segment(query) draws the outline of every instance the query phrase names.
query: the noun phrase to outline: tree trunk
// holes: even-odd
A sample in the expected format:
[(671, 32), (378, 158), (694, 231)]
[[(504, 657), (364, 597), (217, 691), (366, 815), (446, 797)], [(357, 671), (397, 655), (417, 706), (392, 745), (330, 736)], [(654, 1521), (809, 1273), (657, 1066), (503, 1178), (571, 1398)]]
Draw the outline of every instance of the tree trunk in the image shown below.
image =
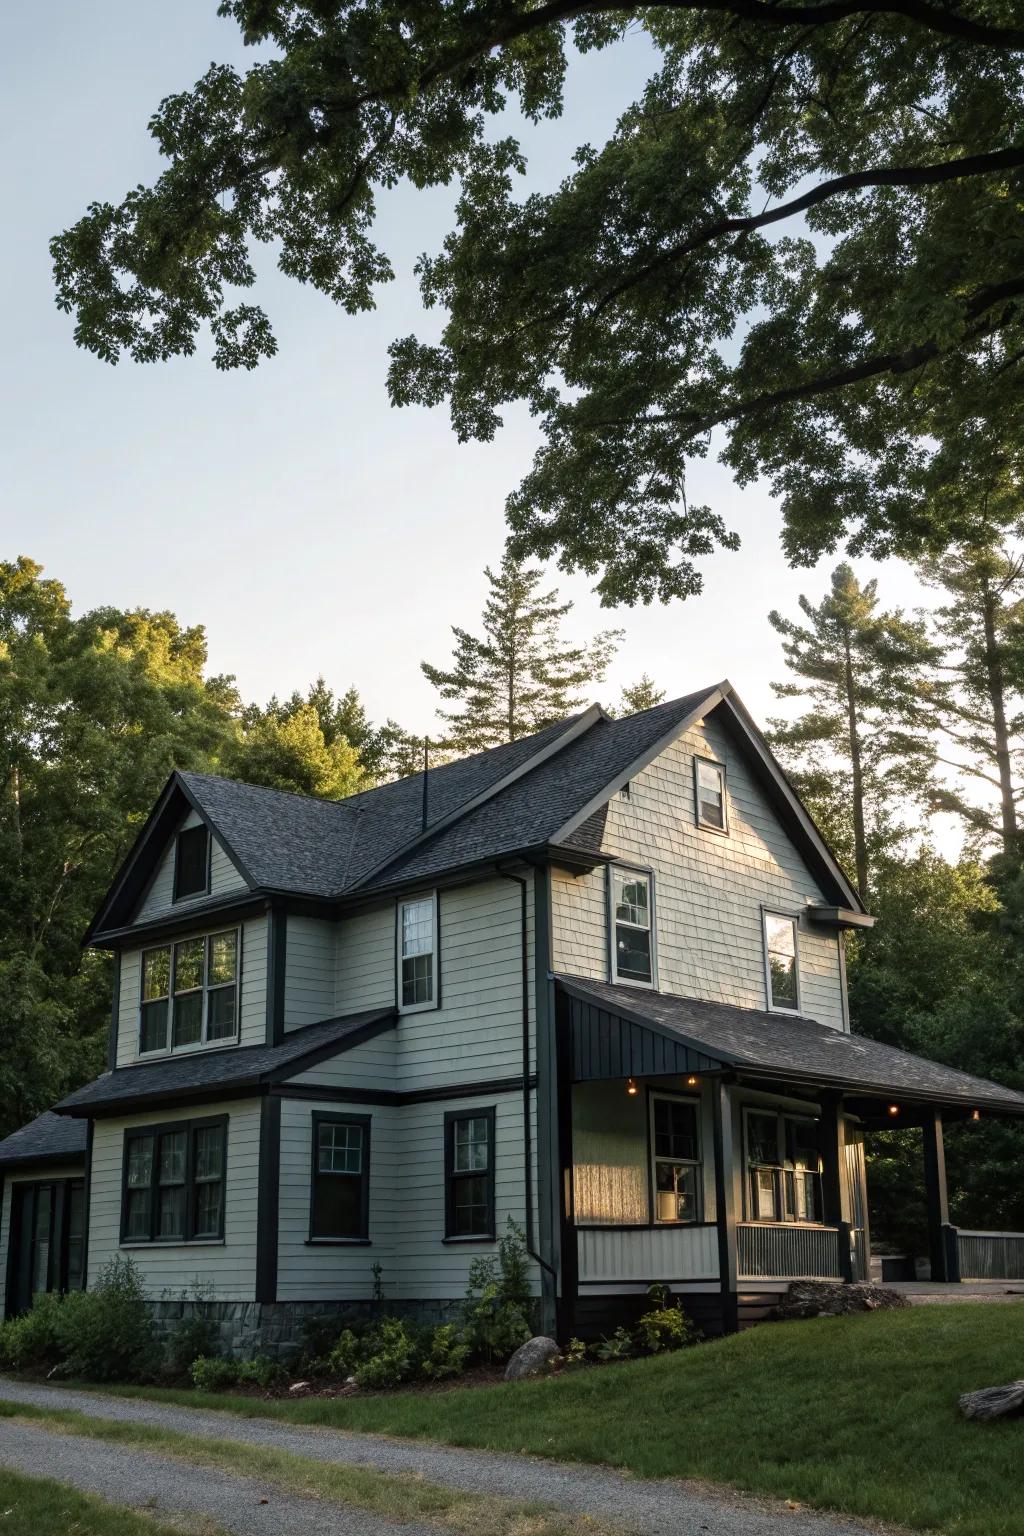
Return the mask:
[(844, 676), (852, 777), (853, 823), (857, 890), (862, 901), (866, 906), (868, 898), (868, 860), (865, 828), (863, 775), (859, 729), (855, 699), (854, 678), (849, 630), (844, 629)]
[(997, 599), (986, 582), (982, 594), (982, 610), (984, 634), (984, 656), (987, 688), (993, 723), (994, 745), (1000, 789), (1002, 844), (1004, 853), (1009, 856), (1015, 855), (1017, 850), (1017, 821), (1012, 778), (1010, 746), (1005, 703), (1005, 680), (996, 631), (996, 617)]

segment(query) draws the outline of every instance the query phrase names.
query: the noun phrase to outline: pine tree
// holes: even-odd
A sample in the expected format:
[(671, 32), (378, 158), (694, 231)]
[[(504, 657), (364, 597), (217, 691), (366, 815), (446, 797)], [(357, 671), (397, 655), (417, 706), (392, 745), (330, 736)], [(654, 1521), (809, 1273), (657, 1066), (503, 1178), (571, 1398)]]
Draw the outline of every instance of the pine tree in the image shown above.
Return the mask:
[(1005, 539), (992, 529), (980, 529), (977, 539), (956, 546), (920, 565), (921, 578), (949, 599), (934, 612), (933, 634), (942, 655), (935, 665), (934, 704), (937, 724), (955, 751), (953, 759), (942, 759), (984, 792), (984, 803), (979, 804), (959, 786), (942, 788), (935, 796), (936, 808), (953, 811), (986, 842), (998, 837), (1005, 856), (1019, 858), (1021, 773), (1024, 750), (1024, 554), (1012, 544), (1021, 538), (1024, 528), (1018, 523)]
[(665, 690), (659, 689), (645, 671), (636, 683), (622, 688), (618, 713), (629, 715), (653, 708), (662, 703), (666, 697)]
[(573, 607), (571, 602), (559, 603), (557, 589), (538, 593), (543, 571), (518, 564), (506, 553), (498, 573), (485, 569), (490, 589), (483, 611), (481, 637), (453, 625), (455, 644), (450, 670), (421, 662), (422, 672), (439, 691), (442, 699), (459, 703), (459, 709), (437, 711), (449, 728), (448, 743), (460, 750), (477, 750), (508, 742), (537, 731), (580, 708), (583, 685), (601, 680), (622, 636), (622, 631), (601, 631), (588, 646), (573, 646), (561, 640), (560, 626)]
[(798, 600), (807, 623), (790, 621), (773, 610), (769, 622), (782, 637), (787, 664), (796, 681), (772, 684), (778, 698), (808, 700), (810, 708), (795, 721), (772, 721), (772, 744), (786, 762), (809, 780), (830, 787), (835, 819), (834, 791), (839, 788), (849, 816), (849, 836), (857, 889), (862, 899), (868, 900), (872, 851), (893, 831), (895, 807), (925, 795), (935, 755), (928, 728), (926, 667), (936, 656), (922, 623), (897, 612), (880, 612), (876, 581), (861, 586), (849, 565), (842, 564), (832, 573), (830, 593), (815, 607), (804, 595)]

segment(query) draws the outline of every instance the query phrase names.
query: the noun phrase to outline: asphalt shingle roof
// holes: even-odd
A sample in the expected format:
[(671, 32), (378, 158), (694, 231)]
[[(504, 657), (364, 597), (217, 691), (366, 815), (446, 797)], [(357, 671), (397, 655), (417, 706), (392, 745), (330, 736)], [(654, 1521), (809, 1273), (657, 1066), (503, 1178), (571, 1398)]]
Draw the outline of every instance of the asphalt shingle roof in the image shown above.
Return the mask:
[(593, 981), (564, 974), (555, 978), (562, 990), (609, 1013), (623, 1015), (639, 1023), (650, 1022), (725, 1064), (765, 1072), (798, 1073), (813, 1082), (832, 1084), (867, 1093), (915, 1094), (956, 1104), (996, 1108), (1024, 1115), (1024, 1094), (861, 1036), (844, 1032), (804, 1016), (788, 1016)]
[(363, 1039), (374, 1026), (386, 1027), (398, 1020), (395, 1008), (365, 1011), (310, 1025), (290, 1033), (280, 1045), (235, 1046), (216, 1051), (200, 1051), (111, 1070), (64, 1099), (55, 1108), (63, 1115), (88, 1115), (118, 1112), (130, 1113), (134, 1105), (159, 1100), (188, 1102), (191, 1097), (216, 1098), (221, 1092), (235, 1095), (248, 1087), (258, 1093), (266, 1084), (284, 1079), (302, 1070), (307, 1059), (343, 1050)]
[(80, 1120), (71, 1120), (47, 1110), (31, 1122), (0, 1141), (0, 1168), (45, 1161), (84, 1162), (87, 1142), (87, 1124)]

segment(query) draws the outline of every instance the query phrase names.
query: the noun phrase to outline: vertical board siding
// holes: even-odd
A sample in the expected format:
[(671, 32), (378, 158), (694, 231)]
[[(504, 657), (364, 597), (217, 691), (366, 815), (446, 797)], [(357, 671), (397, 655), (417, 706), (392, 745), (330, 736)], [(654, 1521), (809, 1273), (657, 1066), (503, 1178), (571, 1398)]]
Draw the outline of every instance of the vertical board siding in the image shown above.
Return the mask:
[[(135, 921), (144, 921), (165, 912), (173, 907), (173, 884), (175, 840), (178, 831), (200, 825), (202, 819), (193, 810), (181, 823), (169, 841), (135, 915)], [(246, 889), (246, 884), (216, 837), (211, 835), (211, 896), (219, 896)]]
[[(140, 1272), (149, 1297), (157, 1299), (167, 1290), (176, 1296), (199, 1287), (212, 1299), (249, 1300), (254, 1298), (260, 1128), (260, 1100), (253, 1099), (176, 1109), (161, 1109), (123, 1118), (95, 1121), (89, 1222), (88, 1285), (93, 1286), (103, 1265), (118, 1253), (130, 1256)], [(221, 1243), (165, 1244), (120, 1244), (120, 1233), (124, 1131), (129, 1127), (218, 1116), (228, 1115), (225, 1197), (225, 1240)]]
[[(686, 733), (632, 780), (630, 798), (611, 797), (601, 851), (655, 871), (658, 983), (663, 991), (760, 1010), (767, 1006), (761, 908), (797, 913), (808, 904), (825, 898), (724, 729), (713, 720)], [(555, 870), (552, 885), (554, 968), (602, 980), (609, 979), (609, 944), (605, 869), (578, 876)], [(799, 932), (801, 1011), (827, 1025), (844, 1028), (838, 938), (814, 928), (803, 918)], [(728, 836), (695, 826), (693, 756), (708, 756), (727, 764)]]
[(582, 1230), (577, 1233), (580, 1282), (678, 1282), (718, 1278), (717, 1230), (714, 1226), (666, 1227), (643, 1230), (621, 1231), (611, 1228)]
[(287, 1031), (330, 1018), (335, 1015), (335, 945), (336, 925), (322, 920), (289, 914), (287, 920), (284, 1027)]
[(835, 1228), (766, 1224), (741, 1224), (737, 1228), (738, 1254), (738, 1273), (741, 1278), (839, 1278), (841, 1274), (839, 1263), (838, 1233)]
[[(240, 1019), (240, 1044), (245, 1045), (263, 1044), (266, 1037), (267, 922), (265, 914), (244, 920), (240, 925), (242, 932), (239, 1015)], [(138, 1059), (137, 1052), (141, 987), (141, 959), (142, 947), (123, 951), (118, 1013), (117, 1067), (127, 1066)], [(210, 921), (202, 931), (215, 931), (219, 925)]]
[(0, 1321), (5, 1316), (11, 1218), (13, 1206), (13, 1188), (16, 1184), (57, 1181), (68, 1179), (83, 1179), (85, 1174), (83, 1164), (55, 1165), (46, 1164), (36, 1167), (27, 1165), (14, 1172), (8, 1172), (4, 1180), (2, 1204), (0, 1202)]

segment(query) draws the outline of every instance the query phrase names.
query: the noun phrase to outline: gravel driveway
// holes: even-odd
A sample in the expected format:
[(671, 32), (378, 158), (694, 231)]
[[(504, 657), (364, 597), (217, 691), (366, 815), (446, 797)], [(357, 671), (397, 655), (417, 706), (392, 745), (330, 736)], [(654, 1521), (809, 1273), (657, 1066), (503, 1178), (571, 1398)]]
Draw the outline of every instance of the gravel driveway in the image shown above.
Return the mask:
[[(188, 1434), (268, 1446), (320, 1461), (358, 1464), (394, 1474), (414, 1474), (436, 1484), (524, 1502), (542, 1502), (602, 1519), (646, 1536), (864, 1536), (866, 1526), (842, 1518), (811, 1514), (737, 1494), (679, 1483), (636, 1480), (605, 1469), (290, 1424), (15, 1381), (0, 1377), (0, 1400), (74, 1411), (109, 1420), (154, 1425)], [(262, 1488), (253, 1480), (202, 1467), (187, 1467), (170, 1459), (0, 1420), (0, 1465), (68, 1481), (120, 1503), (140, 1507), (155, 1499), (159, 1508), (206, 1512), (232, 1533), (267, 1532), (277, 1536), (319, 1536), (320, 1531), (338, 1531), (337, 1508)], [(399, 1526), (346, 1506), (345, 1531), (353, 1536), (410, 1536), (424, 1528), (406, 1524)]]

